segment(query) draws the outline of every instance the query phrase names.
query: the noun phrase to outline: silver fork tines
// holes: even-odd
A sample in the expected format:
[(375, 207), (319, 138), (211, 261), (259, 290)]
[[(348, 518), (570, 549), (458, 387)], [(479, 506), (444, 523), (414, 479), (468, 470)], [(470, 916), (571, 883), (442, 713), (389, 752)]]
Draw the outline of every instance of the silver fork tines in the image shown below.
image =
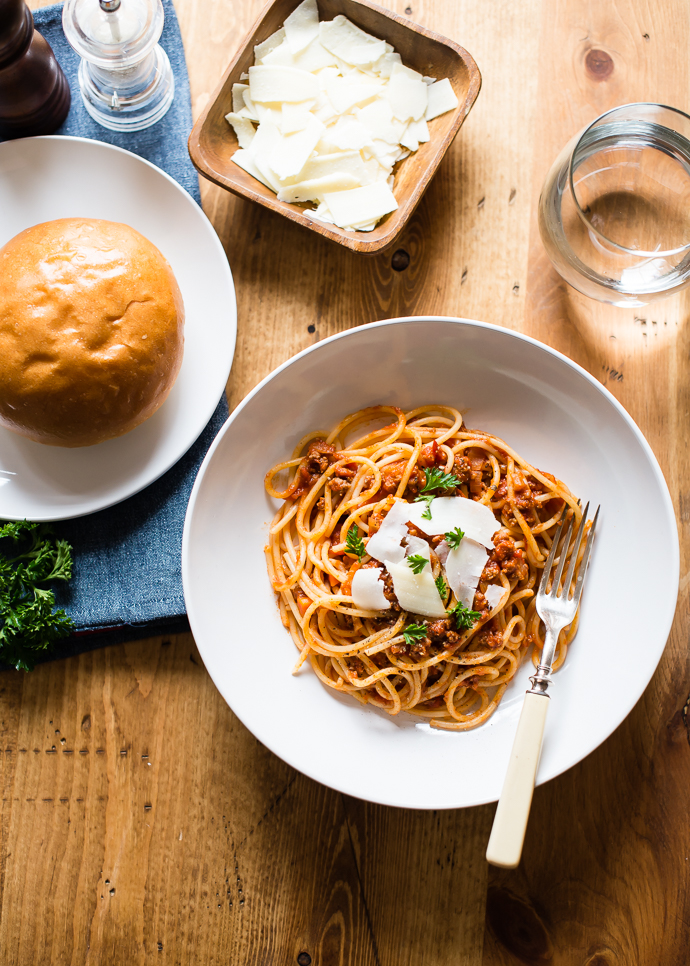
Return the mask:
[[(555, 535), (550, 552), (545, 564), (536, 599), (536, 609), (546, 627), (545, 643), (535, 677), (530, 678), (533, 686), (530, 690), (537, 693), (545, 693), (550, 682), (550, 676), (559, 634), (575, 617), (581, 596), (599, 514), (598, 507), (588, 535), (575, 587), (571, 597), (570, 592), (586, 524), (589, 508), (589, 502), (585, 508), (573, 544), (565, 580), (561, 583), (570, 544), (574, 521), (572, 516), (565, 536), (561, 544), (561, 538), (566, 520), (562, 520)], [(559, 561), (549, 590), (547, 590), (559, 544), (561, 548)]]

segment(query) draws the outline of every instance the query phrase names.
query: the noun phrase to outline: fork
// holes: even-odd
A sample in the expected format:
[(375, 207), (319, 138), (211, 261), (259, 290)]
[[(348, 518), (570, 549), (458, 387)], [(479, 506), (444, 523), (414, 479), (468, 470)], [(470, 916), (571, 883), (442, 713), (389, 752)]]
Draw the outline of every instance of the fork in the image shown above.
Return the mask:
[(599, 512), (598, 507), (588, 535), (576, 583), (571, 597), (570, 590), (590, 508), (588, 503), (582, 516), (573, 547), (565, 580), (561, 583), (574, 523), (572, 515), (561, 549), (560, 558), (549, 590), (549, 579), (566, 520), (562, 520), (556, 533), (545, 565), (536, 600), (536, 609), (546, 628), (545, 642), (535, 675), (531, 677), (532, 687), (527, 690), (503, 787), (496, 812), (486, 854), (489, 863), (505, 868), (516, 868), (520, 861), (542, 745), (545, 722), (549, 704), (548, 688), (551, 682), (551, 672), (559, 633), (575, 619), (581, 597)]

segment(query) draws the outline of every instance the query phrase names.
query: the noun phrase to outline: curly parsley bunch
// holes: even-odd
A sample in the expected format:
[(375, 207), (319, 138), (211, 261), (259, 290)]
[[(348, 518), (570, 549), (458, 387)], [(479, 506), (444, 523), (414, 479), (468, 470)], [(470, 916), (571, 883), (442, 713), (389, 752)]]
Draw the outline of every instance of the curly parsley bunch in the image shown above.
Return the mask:
[(55, 594), (47, 585), (56, 581), (68, 581), (72, 575), (72, 562), (71, 547), (66, 541), (54, 538), (52, 528), (46, 524), (33, 523), (25, 520), (0, 524), (0, 663), (9, 664), (20, 670), (31, 671), (34, 667), (38, 656), (51, 650), (57, 641), (69, 635), (75, 626), (63, 609), (55, 609)]

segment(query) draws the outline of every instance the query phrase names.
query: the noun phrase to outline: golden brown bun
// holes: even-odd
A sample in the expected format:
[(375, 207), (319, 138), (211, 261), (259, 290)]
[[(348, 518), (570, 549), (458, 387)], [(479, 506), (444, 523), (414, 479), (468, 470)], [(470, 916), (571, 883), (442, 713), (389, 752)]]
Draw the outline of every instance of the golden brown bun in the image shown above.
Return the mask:
[(19, 233), (0, 250), (0, 425), (39, 442), (68, 447), (91, 445), (128, 432), (152, 415), (163, 403), (173, 385), (182, 363), (184, 312), (181, 294), (169, 264), (151, 242), (127, 225), (95, 219), (71, 218), (42, 223)]

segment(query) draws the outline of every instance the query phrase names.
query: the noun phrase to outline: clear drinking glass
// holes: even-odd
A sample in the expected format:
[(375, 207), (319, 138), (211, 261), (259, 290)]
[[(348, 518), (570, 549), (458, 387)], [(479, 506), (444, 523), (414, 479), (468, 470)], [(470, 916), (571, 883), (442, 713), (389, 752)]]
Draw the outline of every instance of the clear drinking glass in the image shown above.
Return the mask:
[(674, 293), (690, 284), (690, 116), (675, 108), (649, 103), (636, 103), (615, 108), (597, 118), (565, 147), (549, 171), (539, 201), (539, 228), (545, 248), (556, 269), (569, 284), (587, 296), (619, 306), (639, 306)]

